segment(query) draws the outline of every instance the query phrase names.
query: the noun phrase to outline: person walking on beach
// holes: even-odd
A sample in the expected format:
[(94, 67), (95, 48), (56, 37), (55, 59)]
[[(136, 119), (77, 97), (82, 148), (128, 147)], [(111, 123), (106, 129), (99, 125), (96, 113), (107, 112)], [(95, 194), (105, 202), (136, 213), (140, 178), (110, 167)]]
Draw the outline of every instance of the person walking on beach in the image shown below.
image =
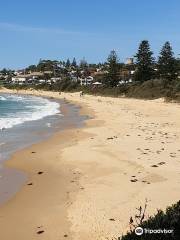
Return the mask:
[(80, 97), (83, 97), (84, 96), (84, 92), (82, 90), (80, 93)]

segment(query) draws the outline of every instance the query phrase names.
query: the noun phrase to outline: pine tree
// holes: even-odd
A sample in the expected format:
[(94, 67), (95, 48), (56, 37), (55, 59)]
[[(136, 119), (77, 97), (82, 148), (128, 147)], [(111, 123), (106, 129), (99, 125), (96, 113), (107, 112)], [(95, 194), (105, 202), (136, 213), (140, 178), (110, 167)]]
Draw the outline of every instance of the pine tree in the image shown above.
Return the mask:
[(66, 63), (66, 67), (69, 68), (71, 64), (69, 59), (67, 59)]
[(160, 55), (158, 59), (158, 73), (159, 77), (165, 80), (172, 80), (176, 78), (176, 61), (174, 57), (174, 52), (173, 54), (172, 48), (169, 42), (166, 42), (162, 48), (160, 54)]
[(117, 55), (115, 51), (116, 50), (112, 50), (109, 55), (107, 61), (109, 67), (108, 68), (108, 72), (105, 82), (108, 87), (116, 87), (118, 85), (119, 81), (119, 60)]
[(77, 63), (75, 58), (73, 58), (72, 65), (73, 67), (77, 67)]
[(143, 82), (152, 79), (154, 76), (154, 72), (153, 68), (154, 62), (153, 53), (150, 49), (150, 46), (148, 41), (146, 40), (144, 40), (140, 43), (139, 48), (137, 54), (135, 55), (136, 61), (136, 65), (137, 67), (134, 78), (136, 82), (137, 81)]

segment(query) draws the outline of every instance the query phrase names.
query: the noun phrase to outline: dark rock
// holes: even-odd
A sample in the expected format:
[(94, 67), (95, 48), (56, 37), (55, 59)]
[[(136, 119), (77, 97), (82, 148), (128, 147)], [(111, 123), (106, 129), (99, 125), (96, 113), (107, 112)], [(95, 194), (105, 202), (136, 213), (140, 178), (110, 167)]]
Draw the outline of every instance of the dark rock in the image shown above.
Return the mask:
[(41, 230), (37, 232), (37, 234), (41, 234), (44, 233), (44, 230)]
[(29, 183), (26, 185), (30, 186), (34, 184), (33, 183)]
[(139, 180), (135, 179), (132, 179), (129, 181), (133, 182), (137, 182)]

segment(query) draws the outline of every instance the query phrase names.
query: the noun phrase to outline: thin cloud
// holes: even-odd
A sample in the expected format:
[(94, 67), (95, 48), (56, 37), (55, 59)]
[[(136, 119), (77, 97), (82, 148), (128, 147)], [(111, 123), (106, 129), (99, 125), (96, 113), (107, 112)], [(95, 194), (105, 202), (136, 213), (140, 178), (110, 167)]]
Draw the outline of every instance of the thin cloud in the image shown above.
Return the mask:
[(9, 23), (0, 22), (0, 29), (17, 32), (41, 33), (50, 34), (67, 35), (91, 35), (90, 33), (84, 32), (73, 31), (65, 30), (57, 28), (52, 28), (38, 27), (34, 27), (21, 25)]

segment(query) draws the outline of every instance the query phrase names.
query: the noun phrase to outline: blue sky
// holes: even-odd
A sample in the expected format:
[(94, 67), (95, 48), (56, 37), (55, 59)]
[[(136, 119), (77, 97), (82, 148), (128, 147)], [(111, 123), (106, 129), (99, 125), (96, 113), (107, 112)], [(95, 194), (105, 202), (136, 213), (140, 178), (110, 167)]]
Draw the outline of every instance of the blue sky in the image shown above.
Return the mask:
[(173, 49), (177, 56), (180, 52), (180, 30), (179, 26), (180, 18), (180, 0), (170, 0), (127, 0), (95, 0), (88, 1), (82, 0), (50, 0), (33, 0), (29, 1), (19, 0), (14, 1), (7, 0), (1, 2), (0, 10), (0, 67), (19, 68), (32, 64), (36, 64), (40, 58), (47, 59), (66, 59), (68, 56), (71, 60), (75, 56), (78, 60), (84, 57), (90, 62), (100, 62), (105, 60), (110, 50), (115, 49), (119, 56), (121, 61), (124, 61), (126, 57), (130, 57), (134, 55), (137, 50), (140, 41), (144, 39), (148, 39), (155, 54), (157, 55), (163, 43), (168, 40), (172, 43)]

